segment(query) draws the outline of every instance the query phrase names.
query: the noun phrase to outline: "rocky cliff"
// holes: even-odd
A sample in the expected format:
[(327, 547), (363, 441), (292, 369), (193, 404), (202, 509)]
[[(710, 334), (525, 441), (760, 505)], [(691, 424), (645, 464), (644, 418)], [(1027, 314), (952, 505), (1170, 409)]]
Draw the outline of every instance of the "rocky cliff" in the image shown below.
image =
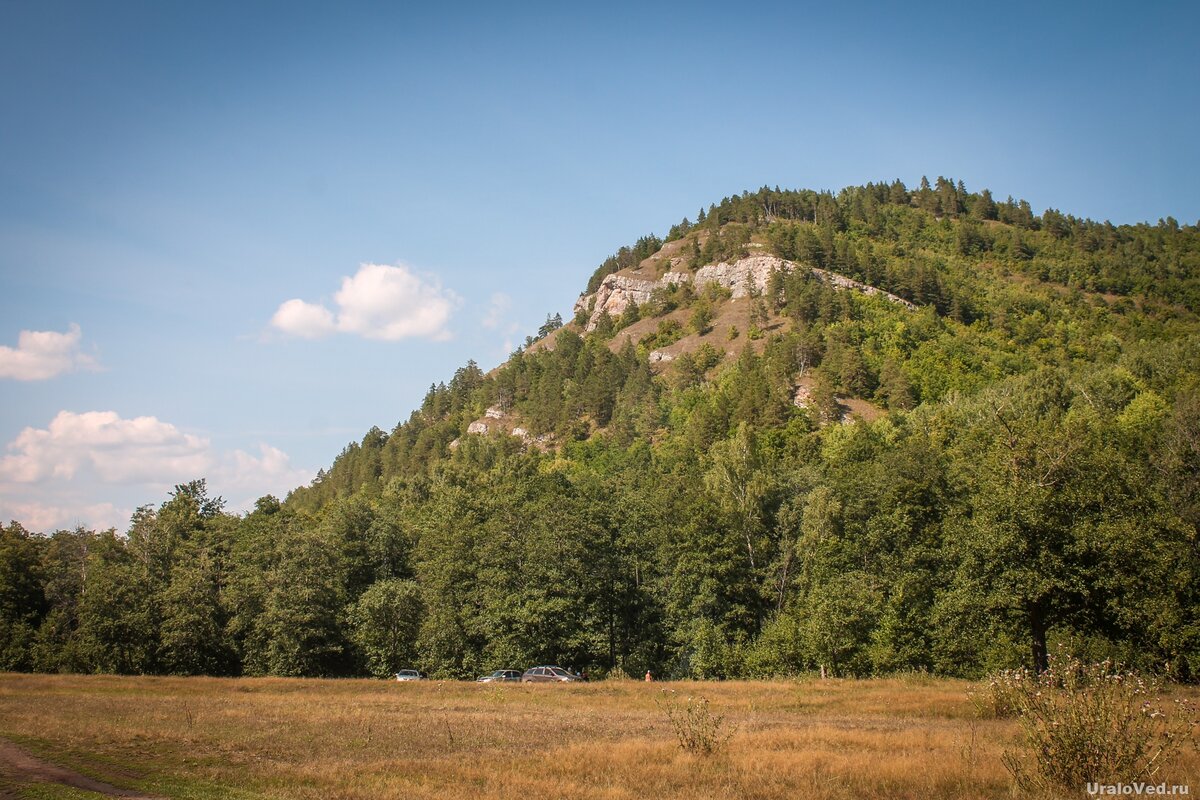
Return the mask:
[(576, 313), (590, 310), (586, 330), (594, 330), (601, 315), (606, 312), (612, 317), (619, 317), (632, 302), (640, 306), (649, 301), (653, 292), (658, 289), (690, 282), (698, 289), (707, 284), (714, 283), (729, 289), (734, 300), (747, 296), (752, 285), (758, 292), (764, 292), (772, 273), (776, 271), (788, 272), (806, 269), (821, 280), (841, 290), (857, 291), (870, 295), (879, 295), (891, 302), (916, 310), (916, 305), (893, 294), (838, 274), (814, 267), (808, 267), (773, 256), (753, 255), (735, 261), (702, 266), (693, 273), (685, 271), (669, 271), (657, 280), (642, 279), (619, 273), (606, 276), (595, 294), (582, 294), (575, 304)]

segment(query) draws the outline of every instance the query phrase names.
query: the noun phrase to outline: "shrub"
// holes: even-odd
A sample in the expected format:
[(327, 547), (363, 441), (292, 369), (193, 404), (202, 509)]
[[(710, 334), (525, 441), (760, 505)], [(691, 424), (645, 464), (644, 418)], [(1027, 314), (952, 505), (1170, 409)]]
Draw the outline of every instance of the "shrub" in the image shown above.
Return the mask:
[(674, 690), (663, 690), (662, 695), (656, 702), (664, 711), (679, 742), (680, 747), (689, 752), (702, 755), (710, 755), (722, 749), (732, 736), (735, 729), (726, 724), (725, 715), (712, 713), (708, 699), (700, 696), (689, 696), (680, 701)]
[(631, 681), (633, 679), (621, 665), (616, 665), (603, 676), (603, 680), (610, 681)]
[(674, 319), (667, 318), (659, 321), (656, 331), (643, 337), (638, 343), (648, 349), (667, 347), (682, 338), (684, 334), (682, 327), (678, 321)]
[(1006, 718), (1018, 716), (1021, 695), (1029, 690), (1030, 682), (1035, 680), (1035, 674), (1029, 669), (1021, 668), (1001, 671), (988, 677), (985, 689), (980, 693), (971, 693), (971, 698), (980, 716), (986, 718)]
[(689, 325), (690, 329), (699, 335), (704, 335), (710, 330), (713, 319), (713, 311), (711, 305), (705, 301), (700, 301), (693, 306), (693, 312), (690, 318)]
[(718, 364), (725, 357), (725, 352), (706, 342), (697, 349), (694, 355), (697, 365), (702, 371), (707, 372)]
[(1157, 680), (1119, 669), (1109, 661), (1088, 664), (1065, 654), (1052, 657), (1050, 669), (1040, 675), (1021, 670), (1002, 673), (989, 683), (989, 708), (995, 716), (1016, 715), (1022, 726), (1022, 744), (1004, 754), (1003, 760), (1018, 789), (1027, 794), (1050, 794), (1061, 792), (1081, 796), (1088, 783), (1127, 784), (1151, 781), (1191, 738), (1196, 713), (1188, 700), (1167, 701)]

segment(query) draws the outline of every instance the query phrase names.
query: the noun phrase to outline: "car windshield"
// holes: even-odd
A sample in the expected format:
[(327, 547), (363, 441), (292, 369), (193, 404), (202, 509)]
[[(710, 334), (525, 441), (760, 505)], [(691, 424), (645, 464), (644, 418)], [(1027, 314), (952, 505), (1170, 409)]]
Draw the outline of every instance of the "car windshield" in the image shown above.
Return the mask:
[(550, 673), (560, 677), (571, 675), (567, 671), (561, 668), (555, 667), (549, 670)]

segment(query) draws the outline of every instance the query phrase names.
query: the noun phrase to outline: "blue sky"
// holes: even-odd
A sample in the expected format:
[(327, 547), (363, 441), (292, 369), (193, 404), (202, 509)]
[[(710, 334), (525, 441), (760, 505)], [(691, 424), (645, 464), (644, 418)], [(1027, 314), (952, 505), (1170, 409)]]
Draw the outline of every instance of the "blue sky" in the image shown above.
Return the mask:
[(40, 531), (78, 524), (124, 529), (134, 506), (162, 502), (173, 484), (201, 476), (238, 511), (263, 493), (286, 494), (374, 424), (388, 430), (417, 406), (426, 389), (472, 358), (489, 369), (554, 311), (566, 313), (594, 267), (615, 249), (735, 192), (764, 185), (834, 189), (876, 180), (945, 176), (1077, 215), (1123, 222), (1200, 219), (1198, 8), (1193, 4), (837, 4), (457, 5), (104, 2), (0, 2), (0, 514)]

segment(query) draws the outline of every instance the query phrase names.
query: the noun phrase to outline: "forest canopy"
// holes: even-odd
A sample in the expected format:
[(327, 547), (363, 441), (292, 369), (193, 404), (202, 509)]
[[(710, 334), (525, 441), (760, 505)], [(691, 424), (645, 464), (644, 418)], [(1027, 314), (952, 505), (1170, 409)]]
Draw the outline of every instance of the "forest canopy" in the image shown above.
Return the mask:
[[(241, 675), (387, 675), (404, 666), (451, 678), (543, 662), (607, 672), (717, 678), (789, 675), (822, 668), (838, 676), (912, 670), (970, 677), (1014, 665), (1043, 666), (1052, 643), (1193, 681), (1200, 675), (1200, 323), (1200, 229), (1172, 220), (1126, 226), (1080, 219), (940, 179), (912, 190), (897, 181), (828, 192), (763, 189), (723, 199), (659, 237), (645, 236), (600, 264), (587, 289), (676, 245), (687, 268), (740, 258), (753, 249), (887, 290), (917, 305), (915, 310), (866, 293), (839, 290), (802, 269), (773, 275), (764, 294), (744, 300), (679, 288), (592, 330), (553, 318), (504, 364), (487, 374), (472, 361), (429, 390), (421, 406), (389, 431), (374, 427), (286, 500), (266, 496), (247, 514), (230, 514), (199, 477), (136, 513), (127, 531), (29, 533), (17, 521), (0, 528), (0, 670)], [(718, 336), (712, 323), (731, 302), (749, 302), (751, 327)], [(467, 431), (491, 409), (520, 423), (527, 436)], [(687, 337), (700, 344), (667, 363), (650, 354)]]

